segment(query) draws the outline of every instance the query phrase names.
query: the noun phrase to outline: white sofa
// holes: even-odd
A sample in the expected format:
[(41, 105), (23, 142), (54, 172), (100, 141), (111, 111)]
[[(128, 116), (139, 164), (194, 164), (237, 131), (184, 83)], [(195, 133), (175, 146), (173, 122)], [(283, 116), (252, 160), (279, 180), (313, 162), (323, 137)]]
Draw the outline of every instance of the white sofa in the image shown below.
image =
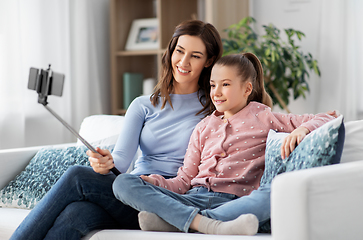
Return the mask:
[[(346, 134), (345, 143), (340, 164), (304, 170), (280, 174), (274, 180), (272, 184), (271, 203), (272, 234), (258, 234), (254, 236), (216, 236), (191, 233), (146, 232), (137, 230), (105, 230), (92, 233), (83, 239), (157, 239), (161, 240), (166, 239), (245, 239), (307, 240), (318, 239), (330, 240), (335, 239), (363, 239), (363, 229), (360, 222), (363, 215), (363, 120), (360, 121), (345, 122)], [(115, 142), (122, 127), (123, 117), (107, 115), (94, 115), (84, 119), (79, 132), (85, 139), (94, 144), (108, 142)], [(0, 190), (21, 171), (22, 171), (37, 151), (46, 146), (0, 150)], [(12, 233), (29, 212), (30, 210), (11, 208), (0, 208), (0, 240), (9, 239)], [(56, 147), (73, 146), (80, 142), (51, 146)]]

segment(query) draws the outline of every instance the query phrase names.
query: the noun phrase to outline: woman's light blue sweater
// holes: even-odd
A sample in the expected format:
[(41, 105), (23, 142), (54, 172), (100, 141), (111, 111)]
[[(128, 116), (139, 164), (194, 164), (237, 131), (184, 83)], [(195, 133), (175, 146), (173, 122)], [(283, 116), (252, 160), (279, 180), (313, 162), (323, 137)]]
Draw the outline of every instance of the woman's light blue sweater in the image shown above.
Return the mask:
[(150, 96), (142, 96), (135, 99), (130, 105), (125, 116), (124, 126), (119, 137), (112, 155), (116, 166), (122, 173), (127, 171), (129, 166), (132, 161), (139, 146), (142, 152), (142, 156), (137, 159), (135, 164), (135, 168), (131, 173), (138, 175), (159, 174), (165, 176), (175, 176), (179, 167), (182, 166), (190, 136), (197, 123), (203, 118), (202, 114), (196, 115), (202, 108), (197, 92), (184, 95), (170, 94), (173, 108), (167, 103), (164, 109), (161, 109), (161, 99), (159, 99), (159, 103), (155, 108), (150, 101)]

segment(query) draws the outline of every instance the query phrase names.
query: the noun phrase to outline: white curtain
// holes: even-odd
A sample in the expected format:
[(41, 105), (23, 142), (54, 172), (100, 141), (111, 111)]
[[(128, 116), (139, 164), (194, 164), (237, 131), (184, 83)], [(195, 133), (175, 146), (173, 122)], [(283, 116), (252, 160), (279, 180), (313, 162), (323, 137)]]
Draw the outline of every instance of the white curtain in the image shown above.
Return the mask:
[(319, 95), (320, 97), (318, 106), (319, 110), (324, 111), (327, 109), (337, 109), (345, 116), (345, 120), (352, 120), (363, 119), (363, 29), (362, 25), (363, 21), (363, 1), (359, 0), (322, 0), (319, 48), (319, 65), (321, 68), (322, 74)]
[(33, 67), (46, 69), (51, 63), (53, 71), (66, 74), (65, 83), (62, 97), (48, 96), (49, 107), (52, 109), (77, 130), (83, 118), (92, 114), (109, 113), (109, 102), (108, 98), (109, 78), (108, 49), (109, 43), (108, 18), (108, 0), (0, 0), (0, 149), (29, 146), (62, 143), (76, 140), (42, 105), (37, 103), (37, 93), (27, 89), (29, 68)]

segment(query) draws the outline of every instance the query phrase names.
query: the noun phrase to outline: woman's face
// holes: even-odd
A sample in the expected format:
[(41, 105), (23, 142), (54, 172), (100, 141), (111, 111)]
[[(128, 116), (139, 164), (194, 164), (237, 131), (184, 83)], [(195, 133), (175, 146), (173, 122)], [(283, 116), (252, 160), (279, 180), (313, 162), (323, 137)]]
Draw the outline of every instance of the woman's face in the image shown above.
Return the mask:
[(174, 94), (187, 94), (195, 92), (198, 90), (198, 81), (201, 73), (204, 68), (209, 66), (212, 61), (207, 59), (207, 55), (206, 48), (203, 42), (198, 36), (183, 35), (178, 38), (177, 44), (171, 58), (171, 62), (173, 70), (174, 84)]

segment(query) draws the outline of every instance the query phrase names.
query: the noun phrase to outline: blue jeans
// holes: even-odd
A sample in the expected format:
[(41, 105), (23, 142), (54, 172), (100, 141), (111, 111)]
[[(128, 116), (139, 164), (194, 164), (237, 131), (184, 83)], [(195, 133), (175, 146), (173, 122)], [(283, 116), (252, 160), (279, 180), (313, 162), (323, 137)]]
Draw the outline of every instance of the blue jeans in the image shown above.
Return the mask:
[(250, 213), (254, 214), (258, 218), (260, 227), (259, 232), (270, 232), (270, 200), (271, 184), (265, 184), (264, 186), (260, 186), (257, 190), (252, 191), (250, 195), (244, 196), (224, 204), (223, 205), (213, 209), (207, 209), (200, 212), (203, 216), (223, 221), (229, 221), (235, 219), (242, 214), (246, 214)]
[(73, 166), (66, 171), (63, 175), (38, 204), (34, 208), (19, 226), (10, 239), (79, 239), (91, 231), (99, 229), (139, 229), (138, 220), (137, 216), (138, 212), (132, 208), (123, 204), (114, 197), (112, 190), (112, 184), (115, 178), (115, 174), (103, 175), (94, 172), (92, 168), (81, 166)]
[(237, 196), (230, 194), (213, 192), (204, 187), (194, 187), (185, 194), (182, 195), (151, 184), (142, 180), (140, 177), (128, 174), (121, 174), (114, 180), (113, 189), (115, 197), (124, 203), (140, 211), (146, 211), (154, 213), (172, 225), (185, 232), (188, 232), (190, 224), (196, 215), (202, 210), (215, 208), (227, 202), (237, 198)]
[(144, 181), (137, 176), (126, 174), (121, 174), (115, 180), (113, 186), (114, 193), (117, 199), (130, 206), (140, 211), (148, 211), (156, 214), (170, 224), (185, 232), (188, 232), (190, 224), (198, 213), (208, 217), (224, 221), (233, 220), (242, 214), (251, 213), (255, 214), (259, 220), (261, 225), (270, 219), (270, 190), (269, 186), (253, 191), (250, 195), (239, 198), (232, 194), (213, 192), (204, 187), (194, 187), (185, 194), (182, 195), (163, 188), (156, 186)]

